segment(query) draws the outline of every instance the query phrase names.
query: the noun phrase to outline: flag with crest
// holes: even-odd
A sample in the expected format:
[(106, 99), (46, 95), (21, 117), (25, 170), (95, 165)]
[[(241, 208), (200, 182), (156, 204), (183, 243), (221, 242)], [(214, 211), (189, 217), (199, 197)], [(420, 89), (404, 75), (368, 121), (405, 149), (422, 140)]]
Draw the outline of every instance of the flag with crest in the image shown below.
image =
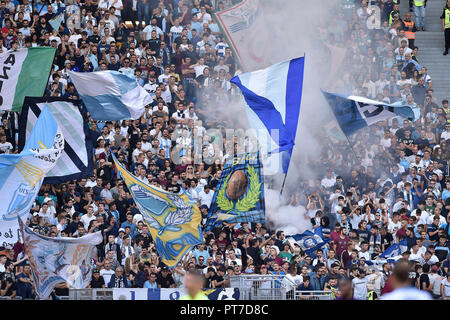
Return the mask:
[(254, 222), (265, 223), (265, 211), (264, 184), (262, 172), (262, 165), (259, 152), (239, 155), (228, 160), (222, 173), (214, 194), (209, 211), (208, 218), (204, 230), (209, 231), (216, 227), (220, 226), (223, 222), (229, 223)]
[(147, 184), (141, 181), (129, 172), (126, 169), (116, 158), (113, 153), (112, 156), (117, 169), (131, 193), (134, 200), (148, 227), (155, 244), (156, 249), (162, 260), (169, 268), (174, 268), (188, 251), (194, 246), (203, 242), (203, 236), (201, 228), (201, 223), (202, 217), (197, 205), (191, 204), (187, 195), (183, 193), (179, 194), (171, 193), (159, 188)]

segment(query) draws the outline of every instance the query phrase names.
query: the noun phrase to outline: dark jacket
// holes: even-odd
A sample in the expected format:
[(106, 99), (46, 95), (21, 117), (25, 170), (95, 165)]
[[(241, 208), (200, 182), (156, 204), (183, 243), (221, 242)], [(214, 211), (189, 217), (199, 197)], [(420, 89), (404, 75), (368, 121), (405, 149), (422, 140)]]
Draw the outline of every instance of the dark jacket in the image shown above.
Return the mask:
[[(117, 288), (116, 284), (116, 280), (117, 278), (115, 274), (113, 276), (112, 274), (110, 281), (108, 285), (108, 288)], [(122, 278), (123, 286), (120, 286), (124, 288), (129, 288), (130, 286), (129, 282), (125, 275), (122, 275)]]

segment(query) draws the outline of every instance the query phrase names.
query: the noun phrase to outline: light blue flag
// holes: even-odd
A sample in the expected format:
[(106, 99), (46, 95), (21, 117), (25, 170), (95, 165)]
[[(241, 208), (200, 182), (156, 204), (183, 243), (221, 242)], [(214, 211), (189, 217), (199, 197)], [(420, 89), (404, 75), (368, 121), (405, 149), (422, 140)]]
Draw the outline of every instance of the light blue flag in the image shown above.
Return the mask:
[[(246, 109), (248, 118), (250, 124), (258, 133), (258, 140), (262, 143), (269, 141), (270, 145), (269, 149), (270, 153), (282, 152), (282, 167), (283, 173), (287, 173), (295, 141), (300, 112), (303, 85), (304, 65), (305, 58), (303, 57), (275, 64), (265, 69), (247, 73), (234, 77), (230, 81), (241, 89), (247, 105)], [(261, 131), (266, 133), (269, 137), (263, 137), (259, 135)]]
[(402, 239), (398, 244), (394, 244), (392, 245), (383, 252), (379, 257), (382, 258), (386, 258), (386, 259), (395, 257), (400, 255), (407, 250), (407, 241), (406, 239)]
[(415, 121), (420, 117), (420, 108), (415, 106), (411, 106), (402, 101), (399, 101), (392, 104), (387, 104), (383, 102), (379, 102), (361, 97), (340, 95), (323, 91), (323, 93), (329, 104), (344, 134), (348, 136), (363, 128), (384, 120), (390, 119), (399, 116)]
[(86, 55), (92, 64), (95, 71), (97, 69), (99, 65), (98, 64), (98, 60), (96, 56), (97, 55), (91, 54)]
[(54, 30), (58, 31), (60, 26), (64, 19), (64, 13), (60, 13), (53, 18), (49, 20), (49, 24), (51, 25)]
[(47, 108), (44, 108), (41, 113), (28, 139), (25, 144), (23, 151), (19, 154), (5, 155), (0, 155), (0, 192), (1, 196), (0, 207), (0, 245), (5, 244), (15, 245), (19, 237), (19, 229), (17, 216), (23, 217), (28, 214), (43, 181), (45, 174), (54, 167), (62, 153), (64, 148), (64, 137), (55, 120)]
[(150, 104), (153, 100), (146, 90), (137, 84), (136, 80), (129, 77), (116, 71), (80, 72), (74, 72), (70, 71), (69, 75), (92, 118), (99, 121), (109, 121), (133, 119), (139, 119), (143, 114), (146, 105)]

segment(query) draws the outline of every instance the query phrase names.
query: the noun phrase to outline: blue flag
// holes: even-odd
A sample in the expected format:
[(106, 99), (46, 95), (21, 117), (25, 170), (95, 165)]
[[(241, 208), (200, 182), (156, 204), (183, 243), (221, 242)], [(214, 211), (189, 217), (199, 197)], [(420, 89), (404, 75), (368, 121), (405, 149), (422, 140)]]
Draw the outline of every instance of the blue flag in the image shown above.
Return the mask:
[(283, 173), (287, 173), (295, 141), (300, 112), (303, 85), (304, 65), (305, 58), (303, 57), (275, 64), (265, 69), (247, 73), (236, 76), (229, 81), (240, 88), (247, 104), (246, 110), (249, 122), (252, 127), (259, 132), (265, 132), (265, 137), (258, 136), (258, 140), (262, 143), (269, 141), (269, 148), (270, 153), (276, 153), (281, 152)]
[(317, 230), (317, 229), (313, 232), (308, 230), (301, 234), (297, 234), (289, 237), (286, 239), (293, 241), (298, 244), (303, 251), (308, 255), (313, 255), (315, 251), (322, 247), (327, 243), (331, 241), (331, 239), (323, 239), (321, 235), (322, 232), (321, 229)]
[(361, 97), (339, 95), (322, 91), (329, 104), (344, 134), (348, 136), (363, 128), (384, 120), (390, 119), (399, 116), (415, 121), (420, 117), (420, 108), (411, 106), (402, 101), (399, 101), (392, 104), (388, 104)]
[(379, 257), (382, 258), (386, 258), (386, 259), (395, 257), (400, 255), (407, 250), (407, 241), (406, 239), (402, 239), (398, 244), (394, 244), (392, 245), (383, 252)]

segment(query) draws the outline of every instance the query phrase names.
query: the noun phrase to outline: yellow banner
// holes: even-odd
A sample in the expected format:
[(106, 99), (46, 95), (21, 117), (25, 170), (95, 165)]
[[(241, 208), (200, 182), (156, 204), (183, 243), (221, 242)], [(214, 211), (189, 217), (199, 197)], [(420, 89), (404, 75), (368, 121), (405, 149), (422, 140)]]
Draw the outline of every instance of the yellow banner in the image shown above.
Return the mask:
[(203, 242), (203, 236), (201, 226), (202, 217), (200, 211), (197, 206), (189, 203), (189, 197), (185, 194), (174, 194), (147, 184), (142, 182), (124, 168), (113, 155), (113, 158), (117, 168), (131, 193), (134, 200), (148, 227), (161, 260), (170, 268), (175, 267), (186, 253), (195, 245)]

